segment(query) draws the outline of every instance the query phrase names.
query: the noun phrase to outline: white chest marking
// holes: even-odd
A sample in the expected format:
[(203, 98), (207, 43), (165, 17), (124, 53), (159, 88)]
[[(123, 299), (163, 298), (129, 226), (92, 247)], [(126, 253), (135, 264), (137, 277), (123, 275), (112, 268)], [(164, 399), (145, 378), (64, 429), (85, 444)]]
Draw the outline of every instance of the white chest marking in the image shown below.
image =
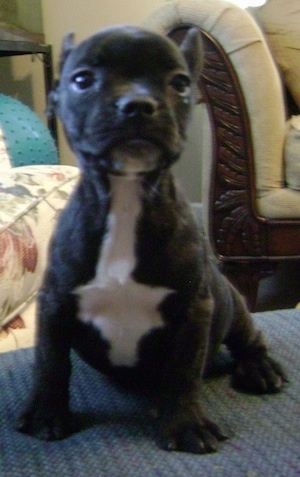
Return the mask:
[(141, 211), (141, 186), (139, 178), (111, 177), (111, 183), (112, 199), (111, 208), (108, 218), (108, 230), (100, 251), (95, 277), (87, 285), (79, 287), (75, 291), (79, 297), (79, 317), (82, 321), (91, 322), (100, 329), (103, 337), (109, 341), (111, 347), (109, 356), (112, 364), (131, 366), (135, 364), (137, 347), (140, 338), (152, 329), (163, 325), (157, 307), (172, 290), (162, 287), (152, 287), (137, 283), (130, 277), (136, 262), (135, 253), (136, 223)]

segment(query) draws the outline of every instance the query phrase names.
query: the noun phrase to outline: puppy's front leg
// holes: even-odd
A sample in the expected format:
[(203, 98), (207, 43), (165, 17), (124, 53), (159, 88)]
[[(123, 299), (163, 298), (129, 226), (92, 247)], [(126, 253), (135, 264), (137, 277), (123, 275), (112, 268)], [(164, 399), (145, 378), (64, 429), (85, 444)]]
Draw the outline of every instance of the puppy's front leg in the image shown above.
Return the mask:
[(212, 312), (212, 300), (208, 298), (204, 299), (198, 298), (188, 311), (188, 319), (183, 325), (174, 342), (173, 353), (170, 357), (163, 376), (164, 384), (164, 390), (160, 412), (160, 436), (162, 447), (168, 450), (174, 450), (195, 453), (205, 453), (217, 451), (219, 441), (226, 439), (225, 433), (215, 424), (204, 416), (200, 402), (200, 396), (201, 380), (208, 352)]
[(72, 300), (64, 304), (51, 305), (51, 300), (41, 295), (40, 300), (40, 317), (34, 369), (34, 388), (27, 407), (20, 417), (17, 424), (18, 430), (44, 440), (56, 440), (61, 439), (75, 431), (77, 427), (69, 411), (69, 383), (71, 371), (70, 353), (71, 341), (70, 317), (72, 313)]

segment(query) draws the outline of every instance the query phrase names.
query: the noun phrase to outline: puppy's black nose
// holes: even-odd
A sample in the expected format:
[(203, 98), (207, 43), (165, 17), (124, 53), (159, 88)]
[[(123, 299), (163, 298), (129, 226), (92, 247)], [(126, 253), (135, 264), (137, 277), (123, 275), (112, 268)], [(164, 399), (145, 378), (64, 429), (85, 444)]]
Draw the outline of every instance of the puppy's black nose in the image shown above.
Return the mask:
[(118, 108), (121, 113), (125, 116), (129, 118), (138, 117), (148, 117), (153, 116), (156, 111), (158, 106), (157, 102), (153, 98), (148, 96), (132, 97), (126, 97), (126, 96), (119, 99), (117, 103)]

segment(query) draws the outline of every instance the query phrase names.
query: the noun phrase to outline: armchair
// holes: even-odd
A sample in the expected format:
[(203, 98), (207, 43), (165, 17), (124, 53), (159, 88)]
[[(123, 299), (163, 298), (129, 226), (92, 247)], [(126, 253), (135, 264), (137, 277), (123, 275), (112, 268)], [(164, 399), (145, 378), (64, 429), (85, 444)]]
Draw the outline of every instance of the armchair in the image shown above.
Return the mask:
[(79, 176), (78, 168), (59, 164), (57, 152), (54, 142), (48, 130), (44, 124), (33, 111), (15, 99), (0, 95), (0, 335), (2, 327), (8, 324), (23, 311), (34, 298), (42, 282), (44, 272), (47, 262), (47, 254), (49, 242), (59, 214), (76, 184)]
[(202, 136), (202, 149), (199, 153), (199, 158), (202, 162), (202, 195), (204, 227), (213, 251), (218, 259), (224, 272), (245, 296), (250, 309), (254, 311), (259, 281), (273, 272), (280, 261), (300, 259), (300, 175), (296, 175), (300, 168), (300, 130), (292, 148), (294, 165), (296, 153), (298, 166), (288, 169), (287, 124), (286, 120), (288, 116), (282, 80), (263, 33), (250, 13), (224, 0), (170, 0), (146, 19), (145, 26), (170, 36), (178, 42), (186, 29), (192, 26), (198, 27), (202, 35), (205, 53), (205, 64), (199, 83), (200, 94), (199, 107), (203, 108), (200, 128)]

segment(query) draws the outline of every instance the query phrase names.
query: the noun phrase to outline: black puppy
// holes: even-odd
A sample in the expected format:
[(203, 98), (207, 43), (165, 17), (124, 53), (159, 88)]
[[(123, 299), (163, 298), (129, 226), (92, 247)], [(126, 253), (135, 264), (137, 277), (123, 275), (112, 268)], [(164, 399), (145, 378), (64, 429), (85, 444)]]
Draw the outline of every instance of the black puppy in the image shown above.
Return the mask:
[(285, 378), (280, 368), (269, 356), (260, 332), (255, 329), (241, 297), (210, 261), (189, 206), (174, 183), (170, 167), (180, 156), (186, 136), (186, 128), (201, 68), (202, 50), (198, 30), (190, 30), (179, 49), (172, 41), (159, 35), (133, 27), (116, 27), (98, 33), (75, 47), (70, 36), (65, 42), (60, 83), (51, 96), (52, 106), (61, 118), (69, 141), (78, 159), (82, 172), (79, 183), (60, 219), (50, 252), (50, 262), (39, 298), (39, 325), (36, 353), (34, 390), (30, 402), (19, 423), (19, 430), (47, 440), (64, 438), (77, 428), (69, 409), (70, 349), (74, 348), (88, 363), (124, 383), (155, 390), (160, 426), (160, 440), (164, 448), (200, 453), (214, 451), (225, 436), (221, 430), (203, 414), (200, 402), (201, 378), (210, 359), (222, 342), (227, 345), (236, 361), (236, 382), (245, 389), (260, 393), (272, 393), (282, 389)]

